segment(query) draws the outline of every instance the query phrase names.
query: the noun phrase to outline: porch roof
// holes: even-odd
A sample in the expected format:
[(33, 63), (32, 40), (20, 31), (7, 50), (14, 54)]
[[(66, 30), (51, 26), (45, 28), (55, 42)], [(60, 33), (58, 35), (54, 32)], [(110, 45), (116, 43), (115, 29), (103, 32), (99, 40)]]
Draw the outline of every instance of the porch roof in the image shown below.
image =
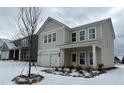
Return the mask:
[(101, 48), (101, 41), (96, 40), (94, 41), (90, 41), (82, 42), (72, 43), (60, 45), (56, 45), (60, 48), (63, 49), (71, 48), (84, 47), (91, 46), (95, 44), (96, 46)]

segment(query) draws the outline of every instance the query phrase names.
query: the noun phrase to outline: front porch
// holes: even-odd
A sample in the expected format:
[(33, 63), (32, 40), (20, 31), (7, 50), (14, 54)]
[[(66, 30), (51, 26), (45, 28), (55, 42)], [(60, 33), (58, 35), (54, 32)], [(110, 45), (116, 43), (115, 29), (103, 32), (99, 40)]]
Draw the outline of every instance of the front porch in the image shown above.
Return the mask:
[(76, 66), (80, 66), (84, 67), (91, 66), (95, 68), (98, 66), (96, 65), (101, 63), (101, 48), (98, 46), (94, 44), (89, 46), (75, 47), (65, 48), (61, 49), (63, 52), (64, 65), (65, 67), (69, 66), (73, 66), (71, 65)]
[(15, 49), (9, 50), (9, 59), (11, 60), (15, 60), (28, 61), (30, 58), (30, 52), (28, 48), (17, 48)]

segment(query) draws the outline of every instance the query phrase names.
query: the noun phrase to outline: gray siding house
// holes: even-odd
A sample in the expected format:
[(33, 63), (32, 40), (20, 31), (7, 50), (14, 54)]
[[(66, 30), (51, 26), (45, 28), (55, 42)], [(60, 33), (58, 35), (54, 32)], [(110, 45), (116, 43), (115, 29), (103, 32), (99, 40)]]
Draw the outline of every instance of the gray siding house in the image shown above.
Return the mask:
[(38, 65), (43, 66), (55, 67), (68, 66), (72, 66), (70, 65), (77, 66), (83, 66), (81, 67), (91, 66), (95, 68), (96, 68), (98, 64), (103, 63), (105, 68), (113, 67), (114, 65), (114, 44), (115, 34), (114, 32), (112, 23), (111, 18), (106, 19), (99, 21), (83, 25), (77, 27), (71, 28), (60, 22), (50, 17), (47, 18), (47, 19), (39, 30), (38, 34), (37, 32), (38, 38)]
[[(26, 37), (24, 38), (15, 40), (10, 42), (6, 42), (2, 45), (1, 52), (1, 59), (6, 60), (15, 60), (28, 61), (30, 58), (30, 52), (28, 42), (28, 38)], [(32, 44), (33, 42), (32, 51), (32, 59), (31, 57), (32, 61), (37, 61), (37, 47), (38, 43), (37, 45), (38, 39), (37, 35), (33, 35)]]

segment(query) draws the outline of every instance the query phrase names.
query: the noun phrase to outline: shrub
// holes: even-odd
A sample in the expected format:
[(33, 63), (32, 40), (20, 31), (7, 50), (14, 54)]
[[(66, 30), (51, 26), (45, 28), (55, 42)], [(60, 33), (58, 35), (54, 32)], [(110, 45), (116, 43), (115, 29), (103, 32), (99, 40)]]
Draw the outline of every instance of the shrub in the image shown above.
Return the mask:
[(61, 72), (65, 73), (65, 72), (64, 68), (66, 67), (62, 66), (61, 68)]
[(84, 74), (82, 70), (79, 71), (80, 74)]
[(59, 71), (59, 70), (56, 66), (55, 71)]
[(72, 70), (70, 68), (69, 71), (66, 73), (72, 73)]
[(76, 71), (78, 71), (82, 70), (82, 67), (81, 66), (77, 66), (76, 69)]
[(89, 67), (86, 67), (86, 70), (89, 74), (92, 70), (91, 66), (87, 66)]
[(75, 69), (74, 68), (74, 66), (72, 65), (70, 66), (66, 67), (70, 69), (69, 70)]
[(98, 66), (98, 71), (102, 71), (104, 66), (105, 65), (101, 63), (101, 64), (96, 65)]

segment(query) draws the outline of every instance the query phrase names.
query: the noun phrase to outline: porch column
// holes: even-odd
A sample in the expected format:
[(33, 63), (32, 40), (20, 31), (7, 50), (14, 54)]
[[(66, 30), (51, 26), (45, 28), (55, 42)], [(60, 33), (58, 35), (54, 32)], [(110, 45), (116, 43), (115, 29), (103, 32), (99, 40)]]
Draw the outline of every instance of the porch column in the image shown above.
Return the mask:
[(19, 60), (21, 60), (21, 49), (19, 49)]
[(92, 49), (93, 57), (93, 65), (95, 68), (97, 64), (96, 61), (96, 45), (92, 45)]
[(60, 58), (60, 66), (64, 66), (65, 65), (64, 62), (64, 49), (60, 49), (60, 56), (59, 54)]

